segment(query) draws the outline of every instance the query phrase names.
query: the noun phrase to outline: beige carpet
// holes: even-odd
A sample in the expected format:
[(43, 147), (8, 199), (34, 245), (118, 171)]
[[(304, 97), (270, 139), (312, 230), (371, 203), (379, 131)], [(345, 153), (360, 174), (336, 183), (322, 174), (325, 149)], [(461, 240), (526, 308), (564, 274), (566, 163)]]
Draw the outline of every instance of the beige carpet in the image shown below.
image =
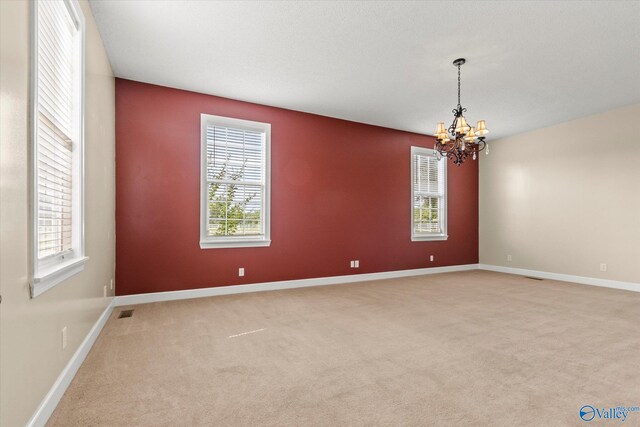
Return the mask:
[[(580, 406), (640, 406), (640, 293), (478, 271), (349, 284), (138, 305), (132, 318), (116, 319), (121, 309), (117, 307), (51, 419), (51, 426), (261, 426), (519, 426), (588, 425), (578, 417)], [(640, 425), (640, 413), (629, 413), (624, 426)], [(593, 421), (589, 425), (620, 425), (620, 421)]]

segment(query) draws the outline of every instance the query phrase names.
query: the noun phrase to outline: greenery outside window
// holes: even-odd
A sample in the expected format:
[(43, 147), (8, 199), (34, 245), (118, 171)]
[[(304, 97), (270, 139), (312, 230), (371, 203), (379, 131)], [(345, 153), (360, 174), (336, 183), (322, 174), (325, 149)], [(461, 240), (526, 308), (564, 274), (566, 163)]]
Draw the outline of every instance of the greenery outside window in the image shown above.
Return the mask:
[(270, 124), (217, 116), (201, 114), (201, 227), (200, 244), (201, 248), (218, 248), (264, 246), (269, 246), (270, 242), (270, 178), (269, 174), (270, 154)]
[(412, 241), (447, 240), (447, 195), (446, 170), (447, 164), (446, 159), (438, 160), (431, 149), (419, 147), (411, 147), (411, 171), (412, 199), (411, 203), (412, 217), (412, 226), (411, 235)]

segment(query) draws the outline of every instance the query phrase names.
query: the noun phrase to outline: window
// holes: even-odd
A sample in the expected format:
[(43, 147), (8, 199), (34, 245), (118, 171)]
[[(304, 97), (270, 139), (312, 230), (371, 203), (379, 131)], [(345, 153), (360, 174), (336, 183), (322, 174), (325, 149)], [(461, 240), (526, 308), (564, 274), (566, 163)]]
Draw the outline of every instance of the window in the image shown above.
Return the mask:
[(83, 128), (84, 20), (79, 4), (75, 0), (32, 1), (33, 54), (32, 69), (32, 147), (33, 177), (32, 182), (33, 264), (32, 297), (38, 295), (84, 268), (83, 213)]
[(434, 155), (432, 149), (411, 147), (412, 200), (411, 204), (412, 214), (412, 241), (447, 240), (447, 209), (446, 158), (440, 162)]
[(201, 119), (201, 229), (200, 244), (201, 248), (219, 248), (265, 246), (270, 246), (270, 124), (202, 114)]

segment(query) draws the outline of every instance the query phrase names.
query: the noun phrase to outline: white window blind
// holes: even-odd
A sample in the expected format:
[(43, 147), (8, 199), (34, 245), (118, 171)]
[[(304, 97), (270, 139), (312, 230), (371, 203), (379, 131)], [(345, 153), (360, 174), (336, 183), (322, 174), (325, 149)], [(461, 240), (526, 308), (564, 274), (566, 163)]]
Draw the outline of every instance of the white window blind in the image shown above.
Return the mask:
[(427, 240), (431, 238), (446, 238), (446, 161), (440, 161), (433, 156), (432, 150), (412, 146), (412, 239), (417, 240)]
[(37, 254), (40, 259), (66, 252), (72, 250), (73, 200), (73, 153), (74, 141), (77, 141), (78, 108), (76, 99), (78, 98), (77, 85), (79, 68), (77, 64), (77, 29), (64, 2), (60, 1), (44, 1), (38, 3), (37, 58), (38, 63), (37, 82), (38, 89), (37, 104), (37, 157), (36, 161), (37, 173), (37, 225), (38, 229)]
[(201, 238), (211, 243), (241, 241), (247, 242), (268, 239), (268, 170), (267, 165), (268, 153), (269, 125), (247, 121), (203, 115), (203, 140), (205, 161), (203, 186), (205, 214), (205, 223)]
[(31, 2), (33, 40), (32, 63), (32, 101), (31, 110), (33, 175), (32, 179), (33, 233), (33, 276), (31, 284), (32, 296), (36, 296), (84, 269), (83, 208), (83, 124), (84, 20), (80, 6), (76, 0), (49, 0)]

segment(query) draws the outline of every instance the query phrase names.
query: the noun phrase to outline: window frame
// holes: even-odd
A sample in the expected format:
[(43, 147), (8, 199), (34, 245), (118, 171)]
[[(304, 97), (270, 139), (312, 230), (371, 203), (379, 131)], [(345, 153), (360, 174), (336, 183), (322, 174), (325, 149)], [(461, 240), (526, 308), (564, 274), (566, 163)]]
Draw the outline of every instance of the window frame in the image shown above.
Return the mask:
[[(271, 245), (270, 230), (270, 190), (271, 130), (271, 124), (241, 119), (213, 115), (202, 113), (201, 117), (200, 184), (200, 249), (259, 247), (267, 247)], [(209, 236), (207, 231), (209, 210), (208, 209), (207, 152), (207, 127), (211, 125), (246, 130), (256, 131), (265, 133), (263, 156), (264, 178), (264, 189), (262, 210), (263, 214), (263, 234), (248, 236)]]
[(39, 12), (40, 2), (32, 2), (30, 10), (31, 59), (30, 94), (30, 120), (29, 124), (30, 138), (30, 176), (31, 180), (30, 191), (31, 276), (30, 287), (31, 297), (34, 298), (83, 270), (87, 259), (85, 255), (84, 214), (84, 155), (85, 83), (86, 77), (85, 73), (86, 55), (85, 45), (86, 31), (84, 15), (77, 0), (59, 0), (63, 2), (77, 30), (76, 44), (77, 56), (74, 60), (79, 78), (74, 84), (76, 92), (75, 101), (78, 110), (75, 114), (75, 133), (78, 139), (72, 143), (72, 236), (71, 249), (65, 252), (52, 255), (40, 259), (38, 255), (38, 211), (39, 207), (38, 192), (38, 153), (39, 147), (38, 136), (39, 114), (38, 102), (39, 96), (38, 76), (39, 71), (38, 48)]
[[(410, 159), (411, 179), (410, 213), (411, 235), (411, 241), (443, 241), (448, 239), (447, 217), (448, 213), (447, 207), (448, 203), (447, 166), (446, 158), (438, 159), (432, 149), (428, 148), (412, 146)], [(441, 233), (415, 233), (414, 206), (415, 192), (416, 156), (422, 156), (434, 158), (442, 165), (441, 168), (444, 192), (442, 202), (439, 207), (439, 217), (441, 220)]]

